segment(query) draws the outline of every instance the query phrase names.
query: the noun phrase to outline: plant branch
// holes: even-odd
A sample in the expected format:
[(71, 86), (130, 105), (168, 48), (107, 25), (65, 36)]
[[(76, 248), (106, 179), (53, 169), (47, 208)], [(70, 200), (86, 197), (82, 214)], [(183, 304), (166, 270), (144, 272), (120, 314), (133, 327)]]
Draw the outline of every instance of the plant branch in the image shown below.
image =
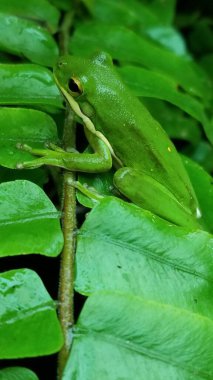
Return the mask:
[[(74, 293), (74, 260), (76, 240), (76, 211), (75, 188), (69, 184), (71, 182), (75, 180), (75, 174), (64, 170), (63, 177), (63, 197), (62, 201), (63, 217), (62, 223), (64, 236), (64, 247), (61, 255), (61, 259), (59, 281), (59, 292), (58, 296), (59, 302), (59, 317), (64, 337), (64, 345), (58, 355), (58, 380), (62, 379), (62, 373), (69, 355), (72, 339), (72, 327), (74, 323), (74, 307), (73, 303)], [(65, 150), (75, 147), (75, 124), (72, 111), (67, 108), (64, 126), (63, 143)], [(61, 54), (66, 54), (68, 49), (69, 31), (72, 23), (73, 15), (72, 13), (66, 13), (61, 26), (61, 32), (59, 38), (59, 43)]]

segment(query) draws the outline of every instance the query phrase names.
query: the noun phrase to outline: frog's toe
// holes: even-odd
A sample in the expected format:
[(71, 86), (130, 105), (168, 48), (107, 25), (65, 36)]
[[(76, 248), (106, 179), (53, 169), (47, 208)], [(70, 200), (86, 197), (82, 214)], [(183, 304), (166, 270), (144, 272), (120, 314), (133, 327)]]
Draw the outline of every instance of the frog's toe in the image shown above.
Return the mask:
[(17, 143), (16, 146), (17, 149), (29, 152), (31, 152), (32, 148), (32, 147), (26, 144), (21, 143)]
[(44, 163), (42, 159), (34, 159), (36, 160), (28, 161), (20, 162), (16, 164), (16, 169), (33, 169), (41, 167), (41, 166), (45, 164)]
[(46, 148), (48, 149), (56, 152), (65, 153), (65, 150), (61, 148), (61, 147), (55, 144), (50, 142), (46, 142), (45, 145)]
[(17, 145), (16, 143), (16, 148), (23, 151), (30, 153), (30, 154), (43, 157), (43, 156), (47, 156), (51, 155), (52, 151), (53, 150), (38, 148), (33, 148), (30, 146), (26, 144), (24, 144), (18, 143)]

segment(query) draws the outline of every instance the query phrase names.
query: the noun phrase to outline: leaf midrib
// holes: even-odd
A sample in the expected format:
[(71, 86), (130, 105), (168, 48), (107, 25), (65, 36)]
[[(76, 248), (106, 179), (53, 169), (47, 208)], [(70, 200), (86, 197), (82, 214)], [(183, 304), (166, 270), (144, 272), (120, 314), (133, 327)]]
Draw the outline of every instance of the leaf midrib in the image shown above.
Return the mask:
[(175, 360), (168, 360), (165, 355), (162, 355), (150, 349), (139, 347), (139, 345), (132, 342), (126, 341), (126, 342), (121, 338), (114, 335), (104, 333), (96, 332), (95, 331), (80, 327), (75, 327), (74, 332), (74, 337), (75, 339), (82, 336), (91, 336), (95, 338), (96, 341), (97, 339), (108, 342), (114, 345), (120, 346), (125, 349), (130, 350), (147, 357), (153, 359), (169, 364), (170, 364), (174, 367), (178, 367), (185, 371), (189, 372), (196, 376), (197, 375), (202, 377), (207, 380), (212, 380), (213, 376), (213, 372), (204, 372), (197, 369), (195, 371), (194, 367), (188, 366), (190, 365), (181, 366), (181, 364)]
[(193, 270), (186, 266), (180, 265), (179, 263), (173, 264), (173, 262), (169, 260), (156, 255), (150, 250), (146, 248), (139, 249), (139, 248), (133, 245), (119, 241), (119, 242), (116, 240), (112, 238), (106, 238), (106, 235), (101, 234), (97, 234), (86, 231), (81, 231), (79, 234), (80, 237), (93, 237), (99, 241), (103, 241), (108, 244), (117, 246), (122, 248), (126, 248), (131, 251), (137, 252), (138, 254), (142, 251), (144, 256), (145, 256), (159, 262), (171, 267), (177, 270), (188, 273), (190, 275), (201, 278), (209, 282), (213, 282), (213, 279), (210, 278), (206, 276), (201, 272), (200, 272)]

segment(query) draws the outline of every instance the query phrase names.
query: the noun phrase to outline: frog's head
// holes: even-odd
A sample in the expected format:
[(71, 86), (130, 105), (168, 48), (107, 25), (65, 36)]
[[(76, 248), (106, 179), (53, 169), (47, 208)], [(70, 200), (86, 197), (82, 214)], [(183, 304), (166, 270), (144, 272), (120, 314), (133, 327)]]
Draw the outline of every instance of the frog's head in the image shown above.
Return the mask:
[(82, 95), (85, 97), (96, 89), (96, 92), (100, 82), (104, 79), (107, 72), (113, 65), (112, 60), (110, 55), (104, 52), (100, 52), (92, 57), (91, 59), (73, 56), (68, 55), (60, 57), (54, 69), (54, 76), (57, 84), (64, 95), (68, 94), (74, 98), (78, 97)]

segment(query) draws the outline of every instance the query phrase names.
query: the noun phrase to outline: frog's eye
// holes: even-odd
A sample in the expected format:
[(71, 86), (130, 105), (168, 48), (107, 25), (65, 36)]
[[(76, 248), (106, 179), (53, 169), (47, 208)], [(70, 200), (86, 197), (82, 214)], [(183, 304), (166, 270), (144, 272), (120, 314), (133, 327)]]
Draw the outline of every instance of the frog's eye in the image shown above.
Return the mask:
[(58, 68), (62, 68), (64, 64), (63, 61), (59, 61), (57, 64)]
[(68, 84), (69, 89), (71, 92), (73, 96), (78, 96), (82, 94), (83, 92), (83, 91), (80, 81), (76, 78), (70, 78)]

